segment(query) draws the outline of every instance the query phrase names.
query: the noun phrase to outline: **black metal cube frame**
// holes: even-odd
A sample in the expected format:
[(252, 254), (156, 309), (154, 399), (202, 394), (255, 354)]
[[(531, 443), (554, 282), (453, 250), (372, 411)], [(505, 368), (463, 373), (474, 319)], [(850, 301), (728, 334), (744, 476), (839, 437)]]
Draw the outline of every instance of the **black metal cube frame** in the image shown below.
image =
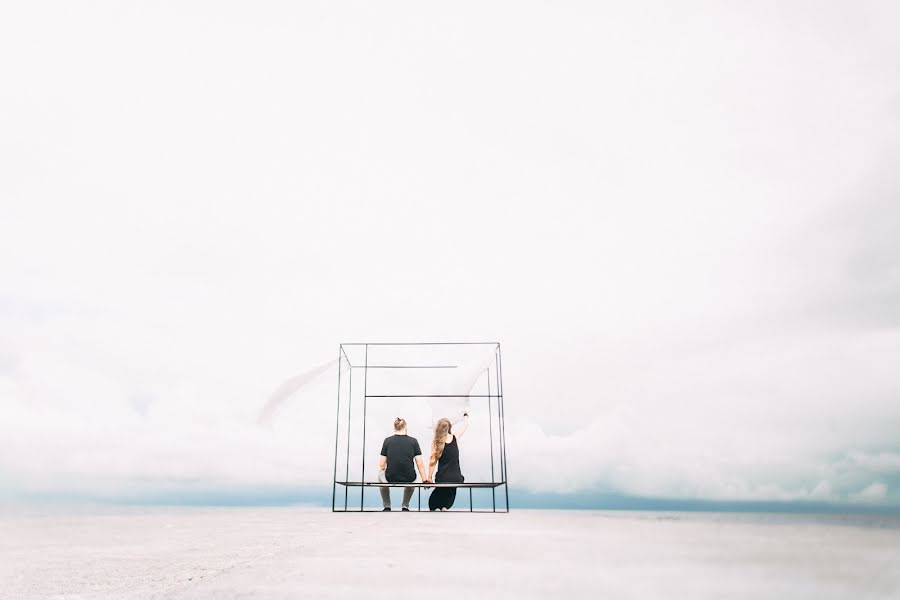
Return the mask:
[[(365, 490), (369, 488), (401, 488), (412, 487), (418, 489), (418, 510), (421, 510), (421, 493), (423, 488), (450, 487), (469, 489), (469, 509), (451, 509), (456, 512), (486, 513), (509, 512), (509, 496), (507, 478), (507, 459), (506, 455), (501, 351), (499, 342), (431, 342), (427, 343), (371, 343), (339, 344), (338, 395), (336, 425), (332, 512), (377, 512), (365, 507)], [(443, 398), (466, 398), (487, 403), (489, 422), (488, 428), (490, 439), (491, 481), (456, 483), (384, 483), (365, 480), (366, 449), (366, 412), (368, 401), (373, 398), (385, 399), (398, 398)], [(486, 365), (488, 394), (368, 394), (369, 369), (421, 369), (456, 368), (456, 365), (446, 365), (394, 364), (389, 366), (369, 364), (369, 348), (386, 346), (424, 347), (439, 346), (472, 346), (493, 347), (493, 360)], [(349, 477), (351, 461), (351, 434), (353, 422), (353, 395), (354, 371), (357, 372), (357, 385), (362, 384), (362, 435), (360, 463), (360, 480), (351, 481)], [(472, 489), (491, 489), (491, 509), (475, 509)], [(359, 488), (360, 498), (358, 509), (349, 503), (349, 490), (353, 488)], [(363, 360), (353, 364), (347, 351), (351, 347), (361, 349)], [(339, 477), (339, 455), (343, 451), (346, 456), (344, 478)], [(346, 433), (343, 446), (339, 443), (341, 439), (341, 415), (346, 413)], [(495, 428), (497, 433), (499, 468), (495, 469), (494, 442)], [(344, 488), (344, 506), (339, 506), (339, 486)], [(499, 499), (497, 491), (501, 486), (503, 493)], [(347, 394), (342, 385), (342, 376), (346, 384)], [(497, 421), (496, 429), (492, 421), (495, 417)]]

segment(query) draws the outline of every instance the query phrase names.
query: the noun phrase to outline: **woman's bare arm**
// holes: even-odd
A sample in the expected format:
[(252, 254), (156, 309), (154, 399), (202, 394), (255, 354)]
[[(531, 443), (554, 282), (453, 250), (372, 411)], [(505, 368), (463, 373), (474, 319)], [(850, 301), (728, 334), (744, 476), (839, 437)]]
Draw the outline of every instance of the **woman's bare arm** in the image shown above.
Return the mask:
[(469, 416), (467, 412), (463, 416), (463, 423), (457, 430), (453, 432), (453, 435), (458, 438), (461, 438), (466, 431), (468, 427), (469, 420)]
[(434, 472), (437, 462), (434, 458), (433, 453), (429, 461), (428, 480), (433, 482), (434, 480), (433, 475), (434, 477)]

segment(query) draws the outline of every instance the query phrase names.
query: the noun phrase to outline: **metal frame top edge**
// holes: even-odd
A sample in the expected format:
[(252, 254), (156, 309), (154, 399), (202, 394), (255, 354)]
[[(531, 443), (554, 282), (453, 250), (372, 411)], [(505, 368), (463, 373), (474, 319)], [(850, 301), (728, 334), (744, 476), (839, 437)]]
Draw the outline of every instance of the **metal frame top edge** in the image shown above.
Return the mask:
[(340, 343), (340, 346), (367, 346), (406, 346), (429, 345), (495, 345), (499, 346), (501, 342), (355, 342), (353, 343)]

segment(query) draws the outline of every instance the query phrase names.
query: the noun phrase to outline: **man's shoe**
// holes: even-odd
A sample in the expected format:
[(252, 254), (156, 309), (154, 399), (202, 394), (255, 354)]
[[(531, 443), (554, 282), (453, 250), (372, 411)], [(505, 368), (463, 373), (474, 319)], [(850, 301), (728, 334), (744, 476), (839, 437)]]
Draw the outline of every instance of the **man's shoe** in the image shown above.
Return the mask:
[(402, 507), (402, 511), (407, 512), (411, 511), (410, 510), (408, 507)]
[(389, 507), (385, 507), (384, 509), (383, 507), (383, 512), (390, 512), (391, 510), (391, 508)]

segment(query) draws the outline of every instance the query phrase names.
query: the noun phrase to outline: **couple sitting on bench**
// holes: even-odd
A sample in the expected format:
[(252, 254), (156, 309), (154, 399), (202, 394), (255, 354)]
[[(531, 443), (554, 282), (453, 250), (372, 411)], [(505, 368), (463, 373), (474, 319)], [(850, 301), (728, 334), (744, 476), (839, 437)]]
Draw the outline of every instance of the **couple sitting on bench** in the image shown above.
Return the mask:
[[(468, 413), (464, 413), (463, 425), (453, 434), (451, 421), (446, 418), (439, 419), (435, 427), (429, 463), (428, 475), (425, 474), (421, 451), (418, 441), (407, 434), (407, 425), (405, 420), (399, 417), (394, 422), (394, 435), (384, 440), (380, 458), (378, 480), (382, 483), (413, 483), (417, 480), (413, 462), (417, 467), (423, 483), (463, 483), (464, 479), (459, 467), (459, 451), (457, 441), (466, 431), (468, 424)], [(433, 489), (428, 502), (430, 511), (450, 509), (454, 503), (457, 489), (453, 487), (442, 487)], [(409, 511), (409, 503), (414, 491), (414, 487), (403, 487), (402, 511)], [(390, 487), (381, 487), (380, 491), (385, 511), (391, 511)]]

